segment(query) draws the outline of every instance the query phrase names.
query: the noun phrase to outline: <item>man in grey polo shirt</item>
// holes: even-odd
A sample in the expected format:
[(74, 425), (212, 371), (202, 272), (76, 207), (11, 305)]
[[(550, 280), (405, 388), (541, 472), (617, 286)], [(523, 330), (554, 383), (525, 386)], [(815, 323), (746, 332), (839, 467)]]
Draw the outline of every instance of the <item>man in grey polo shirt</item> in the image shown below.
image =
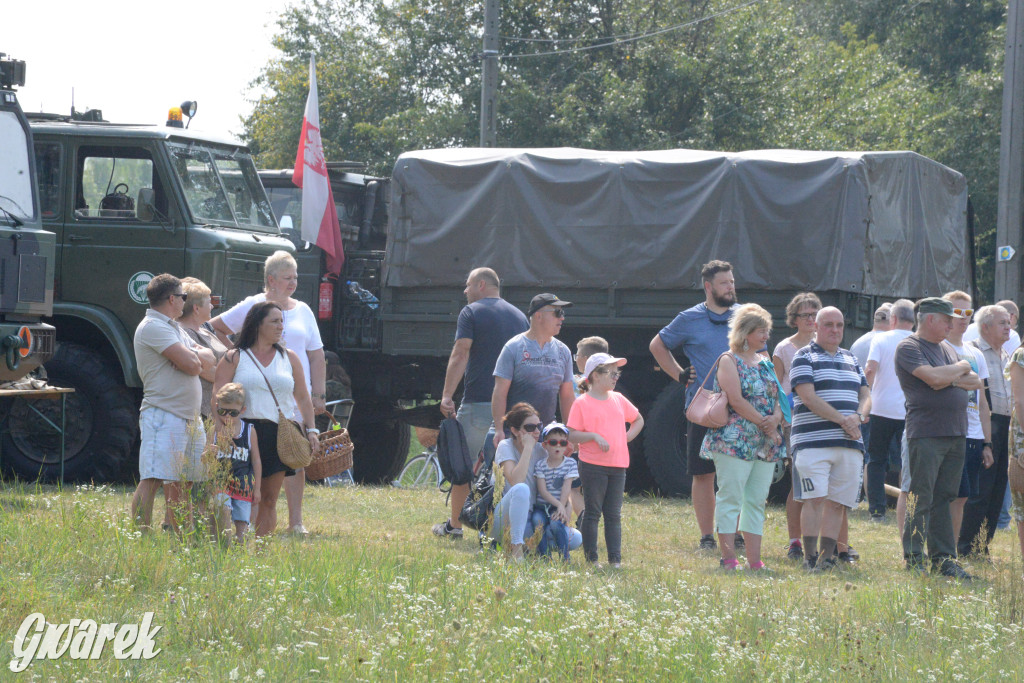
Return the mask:
[(952, 578), (969, 581), (972, 577), (956, 562), (956, 541), (953, 536), (950, 503), (957, 497), (965, 455), (967, 427), (967, 392), (984, 388), (967, 361), (961, 359), (945, 340), (952, 329), (952, 318), (959, 317), (949, 301), (931, 297), (920, 300), (917, 305), (918, 330), (898, 344), (895, 359), (896, 372), (905, 396), (907, 411), (905, 431), (908, 443), (908, 463), (911, 482), (909, 493), (916, 498), (914, 513), (907, 519), (903, 532), (903, 551), (908, 570), (926, 572), (923, 549), (926, 541), (933, 571)]
[(182, 313), (186, 298), (178, 278), (168, 273), (153, 277), (146, 289), (150, 306), (135, 332), (134, 349), (144, 392), (140, 415), (141, 442), (139, 459), (140, 481), (131, 503), (132, 518), (141, 529), (149, 529), (151, 525), (153, 501), (157, 489), (164, 485), (167, 505), (173, 508), (181, 499), (180, 482), (188, 483), (203, 479), (201, 457), (205, 442), (205, 433), (199, 416), (202, 393), (199, 374), (214, 365), (213, 351), (195, 345), (176, 322)]

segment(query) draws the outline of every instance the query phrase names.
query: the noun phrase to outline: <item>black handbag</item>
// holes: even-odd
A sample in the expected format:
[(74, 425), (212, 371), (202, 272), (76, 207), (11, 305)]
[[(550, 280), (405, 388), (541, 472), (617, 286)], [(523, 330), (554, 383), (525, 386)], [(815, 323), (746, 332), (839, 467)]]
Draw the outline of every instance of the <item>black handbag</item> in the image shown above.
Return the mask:
[(489, 522), (493, 508), (493, 501), (494, 485), (491, 480), (491, 467), (485, 467), (480, 472), (474, 482), (459, 517), (460, 522), (465, 526), (478, 531), (482, 531), (489, 527)]

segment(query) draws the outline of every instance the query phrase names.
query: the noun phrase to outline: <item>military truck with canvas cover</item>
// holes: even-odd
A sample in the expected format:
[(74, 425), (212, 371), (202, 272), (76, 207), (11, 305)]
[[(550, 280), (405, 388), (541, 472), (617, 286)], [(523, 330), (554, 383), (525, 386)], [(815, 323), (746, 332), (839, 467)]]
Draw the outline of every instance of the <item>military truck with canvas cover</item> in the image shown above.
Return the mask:
[[(134, 330), (147, 309), (146, 286), (153, 276), (163, 272), (199, 278), (211, 288), (215, 304), (229, 306), (263, 289), (263, 263), (272, 251), (293, 248), (281, 235), (247, 148), (233, 141), (176, 127), (112, 124), (98, 116), (78, 117), (30, 114), (41, 200), (42, 225), (57, 235), (56, 283), (52, 318), (58, 330), (56, 355), (45, 366), (51, 383), (76, 389), (67, 399), (66, 478), (79, 480), (128, 478), (137, 467), (138, 414), (142, 391), (133, 349)], [(21, 477), (55, 477), (58, 470), (54, 437), (27, 415), (4, 436), (3, 457)]]
[[(845, 313), (848, 324), (847, 345), (871, 326), (874, 309), (884, 301), (940, 294), (951, 289), (972, 290), (972, 248), (966, 181), (960, 173), (912, 152), (819, 152), (776, 150), (729, 153), (700, 151), (606, 152), (572, 149), (446, 149), (406, 153), (397, 159), (391, 183), (386, 250), (350, 260), (341, 282), (356, 281), (380, 300), (375, 311), (354, 297), (338, 296), (332, 341), (351, 371), (357, 407), (362, 394), (399, 399), (439, 398), (467, 274), (473, 267), (491, 266), (502, 276), (502, 296), (525, 311), (532, 296), (548, 290), (573, 303), (559, 337), (572, 348), (581, 337), (598, 334), (609, 340), (612, 352), (630, 360), (618, 385), (643, 411), (648, 426), (632, 445), (631, 487), (655, 486), (666, 494), (686, 494), (684, 388), (663, 376), (647, 348), (652, 337), (680, 311), (704, 300), (700, 271), (704, 262), (721, 258), (734, 264), (739, 301), (763, 304), (774, 316), (773, 345), (787, 335), (784, 307), (796, 292), (812, 291)], [(371, 334), (357, 335), (348, 321)]]
[[(42, 228), (35, 174), (31, 130), (19, 104), (15, 89), (25, 84), (25, 61), (7, 58), (0, 52), (0, 383), (22, 378), (48, 360), (54, 352), (55, 332), (51, 325), (41, 321), (52, 312), (54, 268), (55, 236)], [(5, 399), (0, 404), (0, 410), (7, 411), (11, 403)]]

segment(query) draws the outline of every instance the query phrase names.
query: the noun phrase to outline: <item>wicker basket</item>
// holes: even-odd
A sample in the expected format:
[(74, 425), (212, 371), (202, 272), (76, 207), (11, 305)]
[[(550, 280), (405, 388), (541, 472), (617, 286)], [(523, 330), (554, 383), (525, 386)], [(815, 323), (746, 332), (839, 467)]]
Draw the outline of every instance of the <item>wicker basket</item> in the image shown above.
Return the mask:
[[(305, 468), (305, 473), (308, 480), (318, 480), (333, 476), (352, 468), (353, 462), (353, 445), (346, 428), (340, 429), (330, 429), (319, 434), (320, 447), (313, 455), (311, 464)], [(338, 422), (332, 420), (332, 426)]]

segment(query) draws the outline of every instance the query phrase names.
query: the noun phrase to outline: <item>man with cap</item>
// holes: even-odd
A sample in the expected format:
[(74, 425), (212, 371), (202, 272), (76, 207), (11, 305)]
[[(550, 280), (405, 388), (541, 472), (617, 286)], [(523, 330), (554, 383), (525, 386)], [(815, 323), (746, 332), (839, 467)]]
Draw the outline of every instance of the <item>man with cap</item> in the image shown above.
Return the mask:
[[(874, 324), (872, 330), (863, 335), (853, 342), (849, 350), (853, 353), (862, 369), (866, 367), (869, 352), (872, 339), (879, 334), (893, 329), (890, 313), (893, 303), (884, 303), (874, 312)], [(871, 423), (865, 423), (862, 428), (862, 434), (866, 435), (864, 428)]]
[(929, 297), (917, 302), (917, 331), (898, 344), (895, 357), (896, 372), (906, 399), (906, 428), (911, 494), (917, 499), (913, 513), (905, 522), (902, 541), (907, 570), (926, 573), (923, 550), (926, 542), (933, 572), (961, 580), (973, 579), (955, 560), (957, 549), (953, 534), (950, 504), (957, 496), (963, 468), (966, 444), (968, 392), (982, 389), (983, 385), (966, 360), (959, 360), (955, 351), (945, 340), (951, 331), (953, 317), (962, 318), (950, 302), (939, 298)]
[[(472, 270), (468, 275), (464, 292), (468, 303), (459, 313), (454, 345), (448, 363), (440, 408), (445, 417), (455, 417), (463, 428), (472, 458), (483, 448), (488, 462), (492, 461), (494, 452), (488, 432), (493, 428), (490, 403), (494, 385), (493, 370), (501, 349), (510, 338), (528, 329), (529, 324), (523, 312), (500, 297), (500, 281), (496, 272), (490, 268), (482, 267)], [(448, 520), (435, 524), (432, 528), (434, 535), (461, 539), (462, 531), (459, 515), (469, 492), (469, 484), (453, 485), (450, 492), (451, 515)], [(463, 398), (456, 412), (453, 396), (464, 376), (465, 382)]]
[[(571, 302), (561, 300), (553, 294), (545, 293), (534, 296), (528, 309), (529, 329), (506, 342), (499, 355), (493, 372), (494, 387), (491, 399), (491, 413), (495, 426), (502, 425), (507, 408), (521, 402), (527, 402), (535, 408), (543, 425), (555, 421), (556, 406), (560, 408), (563, 419), (567, 418), (574, 399), (574, 389), (572, 369), (572, 353), (566, 345), (555, 338), (560, 331), (565, 315), (565, 309), (572, 306)], [(498, 428), (493, 439), (495, 447), (505, 438), (504, 430)]]
[[(691, 380), (696, 376), (702, 383), (707, 377), (706, 388), (711, 389), (715, 378), (709, 375), (711, 368), (720, 355), (729, 350), (728, 337), (728, 324), (733, 310), (737, 307), (734, 277), (730, 263), (715, 259), (703, 266), (701, 276), (706, 297), (705, 301), (681, 312), (650, 341), (649, 349), (661, 368), (669, 378), (681, 383), (689, 383), (686, 390), (686, 405), (694, 397), (700, 384)], [(714, 550), (717, 546), (713, 532), (715, 512), (715, 462), (700, 457), (700, 451), (707, 428), (691, 423), (687, 427), (687, 450), (686, 459), (687, 473), (692, 476), (691, 496), (701, 536), (699, 547), (703, 550)], [(685, 372), (671, 353), (677, 348), (682, 350), (693, 366)]]

